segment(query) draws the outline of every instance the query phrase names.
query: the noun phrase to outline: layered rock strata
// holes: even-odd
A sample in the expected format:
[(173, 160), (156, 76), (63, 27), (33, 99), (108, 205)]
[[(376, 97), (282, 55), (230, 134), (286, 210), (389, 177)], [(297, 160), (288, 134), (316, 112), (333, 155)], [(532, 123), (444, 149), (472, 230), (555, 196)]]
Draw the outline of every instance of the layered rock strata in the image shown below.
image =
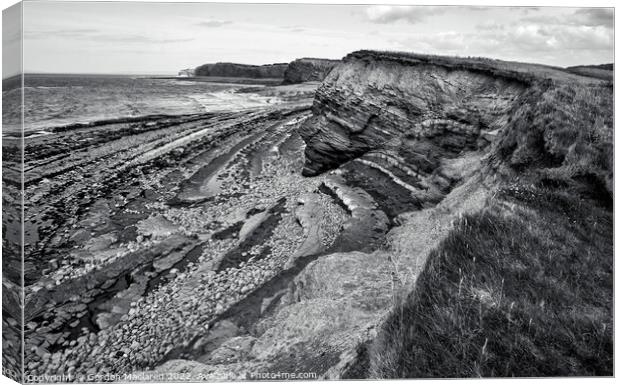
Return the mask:
[[(487, 139), (496, 130), (506, 123), (511, 108), (525, 88), (521, 82), (465, 70), (445, 68), (424, 63), (402, 63), (385, 59), (376, 60), (362, 55), (350, 55), (344, 59), (344, 63), (333, 70), (318, 89), (313, 107), (313, 117), (307, 121), (301, 133), (306, 143), (304, 175), (315, 175), (366, 153), (371, 150), (386, 147), (399, 147), (405, 157), (419, 159), (413, 161), (414, 166), (428, 167), (434, 161), (420, 152), (433, 153), (435, 157), (456, 155), (463, 149), (477, 149), (489, 143)], [(418, 149), (412, 152), (407, 149)]]

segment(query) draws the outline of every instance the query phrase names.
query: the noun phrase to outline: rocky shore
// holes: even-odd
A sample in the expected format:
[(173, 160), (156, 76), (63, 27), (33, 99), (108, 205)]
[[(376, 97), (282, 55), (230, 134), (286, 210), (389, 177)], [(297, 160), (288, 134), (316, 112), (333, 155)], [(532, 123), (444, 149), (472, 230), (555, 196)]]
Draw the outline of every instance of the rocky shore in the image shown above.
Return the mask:
[[(332, 69), (321, 66), (324, 82), (270, 87), (251, 87), (237, 91), (275, 96), (279, 102), (261, 107), (191, 115), (143, 117), (53, 128), (48, 135), (28, 137), (25, 142), (26, 233), (25, 352), (28, 375), (63, 374), (74, 376), (133, 373), (138, 377), (181, 372), (202, 380), (256, 379), (257, 373), (312, 373), (318, 378), (365, 378), (383, 371), (381, 357), (392, 357), (377, 344), (388, 339), (383, 328), (394, 320), (394, 312), (415, 290), (419, 275), (433, 266), (428, 257), (452, 235), (457, 222), (494, 204), (505, 218), (514, 216), (516, 203), (503, 197), (516, 180), (524, 186), (561, 183), (588, 196), (587, 204), (604, 207), (613, 190), (613, 167), (607, 162), (610, 123), (609, 114), (595, 124), (598, 146), (585, 146), (583, 137), (565, 138), (552, 118), (541, 125), (538, 116), (560, 116), (567, 111), (539, 102), (557, 96), (587, 104), (586, 95), (567, 88), (576, 81), (595, 96), (600, 109), (610, 111), (611, 89), (602, 81), (547, 68), (539, 69), (502, 62), (367, 51), (352, 53)], [(403, 349), (393, 354), (405, 358)]]

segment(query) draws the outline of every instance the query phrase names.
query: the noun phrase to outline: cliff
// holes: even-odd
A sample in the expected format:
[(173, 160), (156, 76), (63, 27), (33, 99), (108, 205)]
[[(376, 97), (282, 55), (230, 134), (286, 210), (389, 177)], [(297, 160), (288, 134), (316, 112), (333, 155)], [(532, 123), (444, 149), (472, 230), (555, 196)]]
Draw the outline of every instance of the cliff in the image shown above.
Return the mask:
[(322, 81), (335, 66), (341, 62), (340, 60), (321, 59), (313, 58), (303, 58), (295, 60), (289, 64), (284, 74), (284, 84), (292, 84), (313, 81)]
[(308, 121), (302, 134), (307, 144), (304, 175), (313, 175), (334, 167), (393, 141), (408, 142), (407, 147), (412, 147), (421, 142), (440, 147), (445, 151), (458, 152), (465, 146), (476, 147), (485, 134), (493, 131), (506, 122), (508, 111), (526, 87), (521, 81), (425, 63), (412, 63), (380, 57), (376, 58), (363, 53), (346, 56), (343, 64), (332, 71), (317, 92), (313, 108), (313, 117)]
[(212, 64), (206, 64), (199, 66), (195, 69), (195, 76), (209, 76), (232, 77), (259, 78), (257, 79), (268, 78), (283, 78), (288, 65), (287, 63), (281, 63), (262, 65), (252, 65), (233, 63), (220, 62)]
[[(580, 138), (566, 139), (548, 121), (560, 123), (555, 115), (566, 101), (582, 97), (581, 93), (592, 93), (597, 100), (608, 96), (610, 89), (608, 84), (598, 80), (567, 73), (560, 69), (532, 64), (513, 63), (487, 59), (466, 59), (368, 51), (358, 51), (349, 55), (327, 77), (316, 93), (312, 115), (300, 132), (306, 143), (304, 175), (316, 175), (375, 150), (397, 151), (404, 155), (413, 148), (434, 148), (434, 154), (453, 156), (465, 150), (481, 149), (496, 141), (492, 156), (504, 159), (512, 166), (524, 166), (551, 162), (560, 165), (564, 162), (576, 162), (569, 154)], [(595, 174), (610, 189), (611, 172), (608, 166), (591, 165)], [(604, 98), (605, 106), (583, 106), (585, 124), (593, 124), (593, 114), (608, 106), (608, 100)], [(516, 117), (539, 121), (542, 115), (548, 116), (545, 122), (526, 128)], [(606, 121), (601, 127), (609, 128), (611, 118), (604, 114)], [(422, 158), (420, 162), (427, 164), (430, 159)], [(607, 151), (598, 146), (593, 151)], [(540, 111), (541, 107), (555, 112)], [(600, 129), (602, 123), (592, 129)]]
[[(613, 87), (609, 82), (573, 74), (561, 68), (477, 58), (459, 58), (360, 50), (349, 55), (329, 73), (317, 91), (312, 112), (299, 131), (306, 144), (303, 174), (309, 176), (325, 174), (365, 193), (390, 220), (390, 228), (383, 247), (357, 255), (355, 259), (381, 260), (391, 276), (391, 311), (368, 321), (366, 334), (350, 334), (361, 343), (328, 372), (328, 377), (389, 378), (578, 375), (611, 375), (613, 366), (613, 336), (606, 326), (612, 322), (613, 202)], [(363, 279), (361, 273), (352, 268), (345, 278), (353, 283)], [(590, 340), (573, 338), (586, 332), (596, 336)], [(334, 284), (317, 276), (316, 280), (326, 288)], [(338, 260), (347, 263), (344, 255), (338, 255)], [(593, 364), (592, 357), (605, 357)], [(316, 262), (328, 261), (333, 255)]]

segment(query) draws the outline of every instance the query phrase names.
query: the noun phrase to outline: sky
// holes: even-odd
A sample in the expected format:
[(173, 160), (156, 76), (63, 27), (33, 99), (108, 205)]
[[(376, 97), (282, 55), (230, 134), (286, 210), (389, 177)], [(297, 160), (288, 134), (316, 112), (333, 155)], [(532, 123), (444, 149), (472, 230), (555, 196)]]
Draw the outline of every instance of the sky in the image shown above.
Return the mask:
[(219, 61), (259, 64), (290, 61), (302, 57), (341, 58), (350, 52), (361, 49), (375, 49), (464, 56), (478, 56), (562, 66), (613, 62), (613, 10), (608, 8), (572, 8), (550, 7), (534, 8), (496, 7), (275, 4), (141, 3), (89, 2), (79, 3), (45, 1), (24, 3), (23, 21), (24, 35), (24, 72), (82, 73), (175, 74), (181, 69)]

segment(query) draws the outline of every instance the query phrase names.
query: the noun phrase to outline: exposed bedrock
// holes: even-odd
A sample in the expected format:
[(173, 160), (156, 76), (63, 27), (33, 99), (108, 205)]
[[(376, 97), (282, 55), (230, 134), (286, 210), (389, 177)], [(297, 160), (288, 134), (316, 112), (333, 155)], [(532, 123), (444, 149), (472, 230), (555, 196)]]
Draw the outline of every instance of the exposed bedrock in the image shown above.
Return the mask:
[(293, 61), (289, 64), (284, 74), (284, 84), (292, 84), (313, 81), (323, 81), (332, 69), (342, 61), (338, 60), (322, 59), (312, 58), (301, 58)]
[(489, 143), (496, 130), (506, 123), (511, 109), (526, 87), (524, 83), (480, 71), (452, 68), (418, 62), (403, 62), (384, 57), (367, 57), (363, 52), (351, 54), (344, 59), (343, 63), (332, 70), (317, 91), (313, 107), (313, 117), (304, 124), (300, 132), (307, 144), (305, 152), (306, 160), (303, 173), (308, 176), (315, 175), (376, 149), (393, 148), (410, 157), (413, 165), (425, 167), (433, 161), (416, 150), (432, 148), (434, 154), (444, 157), (451, 157), (466, 149), (477, 149)]

